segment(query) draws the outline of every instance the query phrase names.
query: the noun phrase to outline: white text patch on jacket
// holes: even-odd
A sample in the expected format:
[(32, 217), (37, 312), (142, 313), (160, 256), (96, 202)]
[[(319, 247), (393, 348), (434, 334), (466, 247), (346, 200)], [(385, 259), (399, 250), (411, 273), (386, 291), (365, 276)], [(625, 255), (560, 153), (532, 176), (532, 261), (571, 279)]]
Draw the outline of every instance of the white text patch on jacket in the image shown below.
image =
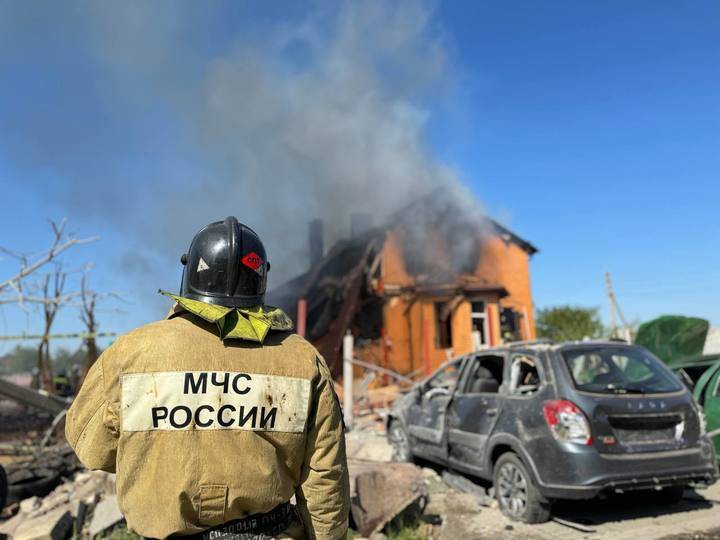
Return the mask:
[(264, 375), (240, 372), (210, 371), (175, 371), (127, 374), (121, 375), (121, 431), (178, 430), (196, 429), (203, 430), (235, 429), (261, 431), (303, 432), (308, 412), (310, 392), (310, 380), (274, 375)]

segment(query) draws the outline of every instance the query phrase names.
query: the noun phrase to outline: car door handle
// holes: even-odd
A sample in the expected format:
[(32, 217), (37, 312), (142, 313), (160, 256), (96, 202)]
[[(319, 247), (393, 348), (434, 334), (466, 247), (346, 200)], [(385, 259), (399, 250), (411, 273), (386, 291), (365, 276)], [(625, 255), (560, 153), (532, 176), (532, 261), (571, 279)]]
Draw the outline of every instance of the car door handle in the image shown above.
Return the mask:
[(487, 416), (496, 416), (498, 413), (498, 409), (494, 408), (496, 409), (487, 409), (486, 412)]

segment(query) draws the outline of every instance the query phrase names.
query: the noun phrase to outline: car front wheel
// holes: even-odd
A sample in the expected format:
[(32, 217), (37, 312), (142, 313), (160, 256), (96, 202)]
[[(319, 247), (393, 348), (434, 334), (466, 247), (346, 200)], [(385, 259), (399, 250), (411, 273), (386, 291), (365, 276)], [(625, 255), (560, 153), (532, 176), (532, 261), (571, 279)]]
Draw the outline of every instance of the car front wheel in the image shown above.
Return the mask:
[(412, 458), (408, 436), (402, 424), (398, 421), (394, 421), (389, 427), (388, 438), (392, 448), (392, 460), (396, 462), (409, 462)]
[(509, 452), (502, 455), (494, 465), (494, 488), (499, 507), (502, 513), (511, 519), (528, 523), (541, 523), (548, 520), (550, 516), (550, 503), (542, 497), (523, 463), (516, 454)]

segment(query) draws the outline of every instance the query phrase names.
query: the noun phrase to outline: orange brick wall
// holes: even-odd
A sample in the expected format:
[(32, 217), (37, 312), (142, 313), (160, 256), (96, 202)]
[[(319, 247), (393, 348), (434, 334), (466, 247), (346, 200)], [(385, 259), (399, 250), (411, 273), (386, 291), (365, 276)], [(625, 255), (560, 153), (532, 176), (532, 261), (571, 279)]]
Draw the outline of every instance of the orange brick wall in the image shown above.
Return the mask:
[(526, 336), (525, 323), (522, 323), (522, 334), (524, 339), (535, 339), (535, 330), (529, 268), (529, 254), (516, 244), (511, 242), (506, 242), (498, 236), (488, 235), (484, 240), (480, 260), (474, 274), (492, 283), (501, 284), (508, 290), (509, 296), (501, 300), (501, 306), (513, 308), (526, 316), (530, 334)]
[[(472, 351), (471, 303), (467, 301), (461, 302), (451, 315), (452, 335), (453, 348), (449, 351), (436, 346), (435, 313), (434, 303), (436, 299), (430, 298), (417, 299), (408, 309), (409, 299), (401, 297), (392, 297), (385, 306), (385, 330), (390, 343), (388, 354), (388, 367), (400, 373), (405, 374), (424, 368), (423, 331), (427, 326), (429, 334), (430, 363), (433, 369), (449, 359)], [(499, 320), (497, 299), (487, 296), (486, 301), (493, 319), (491, 326), (493, 335), (492, 343), (499, 344)]]
[[(526, 336), (523, 322), (522, 336), (527, 339), (534, 339), (535, 335), (529, 272), (529, 255), (515, 243), (507, 243), (497, 236), (490, 236), (484, 240), (481, 258), (474, 274), (490, 284), (503, 285), (509, 293), (508, 297), (498, 300), (497, 295), (486, 295), (485, 301), (488, 308), (491, 344), (500, 344), (500, 325), (499, 314), (501, 307), (510, 307), (528, 316), (530, 335)], [(389, 342), (388, 355), (388, 367), (400, 373), (406, 374), (424, 367), (423, 335), (424, 321), (428, 321), (430, 348), (430, 358), (433, 369), (448, 359), (447, 350), (435, 347), (435, 324), (434, 299), (425, 297), (412, 299), (409, 295), (389, 296), (384, 309), (384, 329)], [(390, 295), (393, 285), (402, 287), (414, 284), (414, 279), (406, 271), (398, 235), (392, 231), (387, 233), (382, 255), (382, 281), (386, 289), (386, 294)], [(472, 348), (471, 303), (463, 300), (452, 313), (453, 348), (451, 352), (452, 357), (470, 352)]]
[(407, 273), (402, 253), (402, 249), (397, 233), (391, 231), (386, 234), (386, 238), (382, 252), (382, 278), (384, 283), (405, 286), (414, 284), (414, 279)]

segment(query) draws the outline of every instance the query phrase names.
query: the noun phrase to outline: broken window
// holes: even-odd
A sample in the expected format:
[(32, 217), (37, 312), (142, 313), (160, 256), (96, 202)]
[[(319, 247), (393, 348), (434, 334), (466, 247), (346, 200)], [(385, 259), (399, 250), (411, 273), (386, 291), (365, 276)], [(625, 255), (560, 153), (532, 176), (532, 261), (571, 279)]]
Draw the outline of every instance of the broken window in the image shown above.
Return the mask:
[(384, 299), (371, 295), (371, 294), (364, 290), (361, 294), (358, 309), (353, 319), (352, 327), (357, 338), (361, 340), (363, 339), (374, 340), (378, 339), (382, 336)]
[(512, 394), (529, 394), (534, 392), (540, 387), (540, 378), (537, 359), (531, 356), (523, 354), (517, 354), (512, 357), (510, 372), (510, 387), (509, 392)]
[(592, 392), (621, 394), (628, 393), (655, 393), (672, 392), (680, 390), (678, 379), (664, 369), (655, 358), (647, 355), (640, 350), (632, 349), (624, 349), (620, 354), (617, 349), (607, 348), (595, 348), (592, 352), (580, 349), (562, 353), (574, 378), (575, 385), (579, 390)]
[(430, 377), (426, 383), (428, 388), (443, 388), (450, 389), (454, 387), (459, 375), (460, 360), (454, 360), (444, 365), (434, 374)]
[(489, 335), (485, 301), (471, 301), (471, 312), (472, 334), (473, 350), (478, 350), (485, 348), (489, 345), (488, 335)]
[(452, 330), (451, 321), (452, 323), (451, 310), (449, 307), (449, 302), (442, 301), (444, 302), (435, 302), (435, 342), (436, 348), (447, 349), (452, 347)]
[(510, 308), (502, 308), (500, 312), (500, 318), (501, 334), (505, 342), (518, 341), (522, 339), (520, 330), (521, 324), (520, 325), (522, 314)]
[(477, 356), (472, 360), (473, 364), (467, 369), (468, 374), (464, 383), (464, 392), (469, 394), (482, 393), (498, 393), (503, 381), (503, 372), (504, 358), (501, 356)]
[(596, 376), (610, 374), (610, 369), (609, 364), (603, 362), (601, 356), (594, 354), (577, 356), (571, 365), (571, 372), (574, 379), (578, 385), (585, 385), (591, 383)]

